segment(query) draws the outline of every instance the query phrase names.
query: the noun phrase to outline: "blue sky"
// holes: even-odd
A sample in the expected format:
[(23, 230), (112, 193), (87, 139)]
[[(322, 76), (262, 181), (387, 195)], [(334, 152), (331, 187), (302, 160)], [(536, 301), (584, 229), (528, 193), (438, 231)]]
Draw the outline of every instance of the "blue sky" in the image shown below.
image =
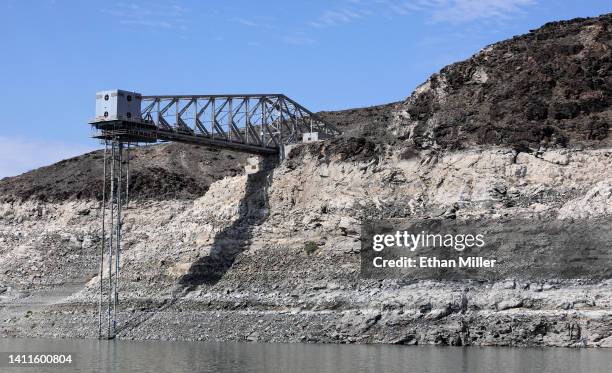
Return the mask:
[(12, 175), (99, 147), (90, 137), (88, 121), (94, 114), (96, 90), (117, 88), (133, 90), (146, 94), (185, 94), (283, 92), (314, 111), (367, 106), (400, 100), (408, 96), (416, 86), (445, 65), (468, 57), (486, 45), (531, 30), (549, 21), (609, 13), (612, 7), (608, 1), (482, 0), (363, 0), (297, 1), (162, 1), (156, 0), (52, 1), (0, 0), (0, 35), (3, 55), (0, 59), (0, 94), (2, 113), (0, 117), (0, 177)]

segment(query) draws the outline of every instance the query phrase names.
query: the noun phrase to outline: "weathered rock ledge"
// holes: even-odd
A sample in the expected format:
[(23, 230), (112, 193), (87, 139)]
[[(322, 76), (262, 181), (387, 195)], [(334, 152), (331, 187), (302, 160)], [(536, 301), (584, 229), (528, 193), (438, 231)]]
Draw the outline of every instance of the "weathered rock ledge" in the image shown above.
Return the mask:
[[(533, 282), (511, 279), (497, 283), (376, 280), (359, 279), (360, 221), (363, 216), (396, 217), (441, 215), (452, 209), (456, 218), (518, 216), (550, 216), (557, 219), (592, 218), (612, 215), (612, 149), (556, 150), (537, 156), (509, 149), (487, 147), (453, 152), (421, 153), (407, 160), (392, 149), (382, 156), (358, 160), (324, 159), (307, 148), (280, 165), (250, 176), (228, 177), (212, 184), (204, 196), (195, 200), (148, 201), (132, 205), (125, 213), (125, 240), (121, 271), (120, 338), (139, 339), (311, 342), (537, 346), (612, 346), (612, 282), (564, 280)], [(97, 331), (97, 258), (100, 239), (98, 201), (75, 201), (56, 204), (30, 201), (0, 205), (0, 267), (2, 336), (96, 337)], [(319, 248), (310, 255), (303, 250), (305, 241), (314, 241)], [(464, 289), (469, 289), (467, 310), (459, 306)]]

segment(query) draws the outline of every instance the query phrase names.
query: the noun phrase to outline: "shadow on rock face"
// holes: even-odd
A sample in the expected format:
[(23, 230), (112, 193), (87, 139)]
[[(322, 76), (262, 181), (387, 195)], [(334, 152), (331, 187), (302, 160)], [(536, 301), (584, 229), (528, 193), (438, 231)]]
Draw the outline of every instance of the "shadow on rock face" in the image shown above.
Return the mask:
[(257, 173), (248, 175), (244, 198), (240, 201), (239, 212), (239, 217), (229, 226), (216, 235), (209, 255), (200, 258), (192, 264), (188, 272), (179, 279), (179, 285), (189, 288), (204, 284), (213, 285), (217, 283), (231, 267), (238, 255), (249, 247), (252, 236), (253, 227), (260, 225), (266, 221), (269, 213), (268, 202), (268, 186), (278, 161), (275, 156), (269, 156), (262, 161), (262, 169)]
[(196, 286), (205, 284), (212, 285), (216, 284), (231, 267), (238, 255), (249, 247), (253, 228), (265, 222), (268, 217), (268, 187), (278, 160), (276, 156), (270, 156), (263, 159), (261, 170), (257, 173), (248, 175), (244, 198), (240, 201), (239, 212), (239, 218), (226, 228), (216, 235), (209, 255), (200, 258), (192, 264), (187, 273), (179, 278), (177, 285), (173, 291), (172, 297), (164, 302), (152, 312), (146, 312), (131, 318), (118, 328), (117, 334), (128, 332), (137, 328), (152, 317), (156, 312), (160, 312), (170, 308), (179, 301)]

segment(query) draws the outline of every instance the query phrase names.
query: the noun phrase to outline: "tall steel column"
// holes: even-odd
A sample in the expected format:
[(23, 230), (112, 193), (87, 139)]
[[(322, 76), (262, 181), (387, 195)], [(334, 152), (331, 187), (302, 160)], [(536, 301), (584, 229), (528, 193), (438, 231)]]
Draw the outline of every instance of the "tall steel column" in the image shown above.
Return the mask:
[(103, 285), (104, 263), (104, 253), (106, 240), (106, 231), (105, 227), (106, 213), (106, 196), (107, 174), (107, 163), (108, 141), (104, 141), (103, 170), (102, 188), (101, 217), (101, 233), (100, 260), (99, 275), (100, 285), (99, 304), (98, 337), (102, 339), (102, 323), (103, 301), (103, 291), (104, 293)]
[(125, 201), (126, 209), (129, 205), (130, 197), (129, 198), (130, 177), (130, 143), (128, 142), (126, 146), (126, 184)]
[[(123, 174), (128, 174), (127, 163), (123, 161), (124, 143), (112, 138), (111, 143), (110, 159), (107, 163), (107, 152), (105, 147), (105, 157), (103, 172), (104, 176), (103, 189), (102, 216), (102, 242), (100, 258), (100, 281), (99, 314), (99, 338), (113, 339), (117, 332), (117, 315), (119, 303), (119, 278), (121, 243), (122, 227), (122, 208), (127, 198), (123, 191), (123, 184), (128, 182), (128, 177), (123, 178)], [(102, 327), (104, 295), (104, 251), (108, 242), (108, 252), (106, 256), (108, 262), (107, 277), (106, 318), (107, 328), (105, 337), (102, 332)], [(106, 182), (107, 169), (106, 164), (110, 162), (110, 183)], [(106, 210), (109, 209), (108, 225)], [(108, 194), (106, 189), (109, 184)]]
[(116, 203), (117, 207), (116, 222), (115, 262), (115, 278), (114, 289), (113, 312), (113, 336), (116, 336), (117, 322), (118, 293), (119, 279), (119, 266), (121, 243), (122, 210), (122, 205), (123, 197), (121, 192), (122, 188), (123, 163), (122, 161), (123, 145), (122, 141), (117, 143), (118, 151), (117, 159), (118, 163), (118, 179), (116, 191)]

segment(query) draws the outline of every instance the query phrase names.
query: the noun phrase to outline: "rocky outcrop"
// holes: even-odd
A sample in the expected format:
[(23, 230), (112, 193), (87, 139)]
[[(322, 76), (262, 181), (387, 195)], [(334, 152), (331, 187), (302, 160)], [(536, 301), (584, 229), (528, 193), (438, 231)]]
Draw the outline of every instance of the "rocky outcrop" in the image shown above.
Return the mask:
[(612, 65), (612, 14), (601, 17), (550, 23), (529, 33), (487, 47), (468, 60), (447, 66), (419, 87), (403, 104), (404, 117), (397, 129), (401, 138), (408, 138), (418, 148), (426, 149), (447, 148), (456, 149), (471, 145), (502, 145), (525, 151), (536, 151), (540, 148), (561, 147), (596, 144), (610, 146), (609, 134), (611, 121), (612, 83), (609, 72)]

